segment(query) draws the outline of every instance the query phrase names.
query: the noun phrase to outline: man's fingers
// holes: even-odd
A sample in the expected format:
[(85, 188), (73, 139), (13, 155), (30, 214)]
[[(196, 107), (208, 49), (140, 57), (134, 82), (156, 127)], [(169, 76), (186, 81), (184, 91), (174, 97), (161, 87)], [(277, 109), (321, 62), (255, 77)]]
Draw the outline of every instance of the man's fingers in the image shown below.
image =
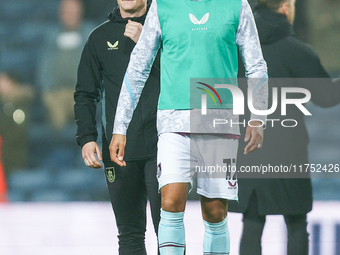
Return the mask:
[(125, 31), (141, 31), (142, 29), (142, 25), (138, 23), (136, 25), (134, 24), (127, 24), (125, 28)]
[(94, 164), (90, 157), (86, 156), (84, 157), (84, 161), (86, 165), (86, 166), (90, 167), (94, 167)]
[(118, 150), (118, 160), (123, 161), (124, 157), (124, 148), (121, 146)]
[[(260, 149), (258, 148), (261, 146), (261, 137), (259, 134), (254, 132), (254, 134), (252, 136), (250, 148), (249, 152), (251, 152), (255, 150)], [(260, 145), (259, 147), (259, 145), (259, 143)]]
[(113, 162), (117, 163), (116, 161), (117, 157), (117, 154), (118, 146), (114, 145), (110, 145), (109, 149), (110, 151), (110, 157)]
[(88, 153), (90, 154), (86, 154), (83, 156), (84, 162), (86, 165), (87, 166), (95, 168), (99, 168), (102, 167), (101, 163), (98, 161), (94, 153)]
[(91, 165), (91, 164), (87, 159), (86, 157), (83, 157), (84, 162), (86, 166), (90, 167)]
[(114, 143), (111, 145), (110, 146), (110, 155), (111, 161), (112, 161), (121, 166), (123, 166), (122, 161), (123, 158), (119, 159), (119, 157), (117, 153), (118, 149), (120, 152), (118, 145)]
[(124, 160), (124, 154), (125, 146), (121, 145), (120, 145), (118, 149), (118, 153), (117, 158), (119, 162), (119, 165), (124, 166), (126, 166), (126, 162)]
[(256, 148), (255, 143), (251, 140), (246, 146), (244, 150), (244, 154), (247, 154), (251, 152)]
[(93, 153), (89, 155), (90, 157), (90, 159), (92, 163), (91, 167), (98, 168), (102, 167), (101, 166), (101, 164), (97, 159), (94, 153)]
[(134, 41), (135, 43), (137, 42), (141, 32), (142, 28), (142, 24), (129, 20), (125, 27), (125, 29), (124, 36), (128, 37)]
[[(87, 166), (95, 168), (99, 168), (103, 166), (102, 165), (98, 160), (102, 160), (102, 157), (100, 149), (97, 143), (93, 141), (86, 143), (82, 148), (82, 155), (84, 162), (86, 165)], [(98, 159), (97, 160), (96, 154), (98, 157)]]
[(137, 28), (141, 30), (142, 29), (142, 25), (141, 23), (129, 20), (127, 24), (126, 23), (126, 28), (130, 28), (134, 27), (132, 28)]
[(246, 129), (245, 137), (244, 138), (244, 142), (245, 142), (249, 141), (251, 133), (251, 128), (248, 126)]
[(110, 153), (111, 156), (110, 157), (112, 161), (121, 166), (126, 166), (126, 162), (123, 160), (123, 156), (119, 156), (118, 154), (114, 153), (115, 154)]
[[(263, 132), (260, 127), (249, 127), (248, 125), (247, 130), (247, 134), (249, 129), (250, 130), (249, 132), (250, 134), (248, 138), (248, 141), (250, 136), (250, 140), (249, 142), (246, 146), (244, 150), (244, 154), (247, 154), (254, 151), (259, 149), (262, 148), (263, 138)], [(246, 137), (245, 140), (246, 142)]]
[(124, 36), (128, 37), (133, 40), (134, 36), (134, 33), (131, 31), (125, 31), (124, 34)]
[(140, 32), (136, 30), (128, 29), (130, 30), (125, 30), (124, 35), (124, 36), (128, 37), (134, 41), (135, 42), (137, 42), (140, 34)]
[[(245, 138), (244, 136), (244, 141), (247, 142), (250, 140), (251, 134), (251, 128), (249, 125), (246, 129)], [(244, 149), (244, 154), (247, 154), (249, 151), (252, 145), (252, 141), (250, 141), (246, 146)]]
[(97, 146), (96, 149), (96, 151), (98, 159), (102, 161), (102, 156), (99, 146)]
[[(126, 162), (124, 160), (124, 153), (126, 141), (126, 136), (124, 135), (114, 134), (116, 135), (113, 135), (109, 148), (110, 152), (110, 157), (112, 161), (121, 166), (126, 166)], [(118, 150), (118, 155), (117, 153)]]
[(255, 144), (250, 144), (250, 146), (246, 149), (246, 153), (245, 154), (251, 153), (252, 152), (258, 149), (258, 146)]

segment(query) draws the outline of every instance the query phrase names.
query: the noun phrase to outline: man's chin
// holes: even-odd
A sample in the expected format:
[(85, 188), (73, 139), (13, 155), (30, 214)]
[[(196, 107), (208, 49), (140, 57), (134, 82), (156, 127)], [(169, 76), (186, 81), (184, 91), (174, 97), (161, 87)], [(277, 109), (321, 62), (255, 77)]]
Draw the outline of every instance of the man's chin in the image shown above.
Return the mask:
[(136, 1), (134, 0), (125, 0), (121, 2), (121, 5), (125, 6), (129, 7), (127, 6), (134, 7), (136, 5)]
[(135, 1), (124, 1), (123, 3), (122, 1), (121, 7), (126, 11), (132, 11), (136, 8), (135, 3)]

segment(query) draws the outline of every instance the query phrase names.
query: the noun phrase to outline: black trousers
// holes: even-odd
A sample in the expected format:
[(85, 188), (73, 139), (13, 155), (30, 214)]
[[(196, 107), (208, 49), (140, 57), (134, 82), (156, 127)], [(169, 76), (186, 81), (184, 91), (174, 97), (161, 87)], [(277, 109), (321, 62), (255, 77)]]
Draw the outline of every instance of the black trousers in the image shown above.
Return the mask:
[[(257, 200), (255, 193), (253, 193), (250, 199), (250, 201), (247, 209), (243, 215), (243, 231), (241, 239), (240, 248), (240, 255), (261, 255), (261, 239), (265, 222), (265, 216), (259, 215), (258, 211), (258, 207)], [(299, 214), (295, 215), (283, 215), (287, 228), (287, 255), (308, 255), (308, 234), (306, 229), (307, 227), (306, 214)]]
[(156, 157), (146, 160), (128, 161), (126, 167), (121, 167), (112, 162), (104, 162), (106, 179), (118, 230), (119, 248), (119, 255), (146, 255), (145, 242), (146, 220), (146, 207), (147, 199), (149, 199), (150, 203), (152, 217), (155, 233), (158, 234), (158, 227), (160, 218), (161, 198), (158, 192), (158, 182), (156, 177), (157, 165)]

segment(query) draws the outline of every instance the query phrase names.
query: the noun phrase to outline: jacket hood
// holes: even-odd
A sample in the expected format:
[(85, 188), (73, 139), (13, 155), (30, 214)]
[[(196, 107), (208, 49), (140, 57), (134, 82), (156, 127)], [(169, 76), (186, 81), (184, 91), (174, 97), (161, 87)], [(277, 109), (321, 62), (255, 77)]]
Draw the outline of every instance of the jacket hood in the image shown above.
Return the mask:
[[(127, 18), (123, 18), (120, 13), (120, 8), (119, 6), (115, 7), (111, 13), (109, 13), (108, 18), (108, 19), (116, 23), (127, 23), (128, 20), (135, 21), (140, 23), (144, 22), (145, 19), (148, 11), (143, 15), (139, 17), (135, 17), (131, 18), (132, 17)], [(146, 8), (149, 9), (149, 6)]]
[(274, 12), (270, 10), (263, 4), (258, 4), (254, 10), (254, 16), (257, 27), (260, 40), (261, 44), (270, 44), (274, 42), (289, 36), (293, 35), (293, 30), (292, 26), (289, 22), (284, 14)]

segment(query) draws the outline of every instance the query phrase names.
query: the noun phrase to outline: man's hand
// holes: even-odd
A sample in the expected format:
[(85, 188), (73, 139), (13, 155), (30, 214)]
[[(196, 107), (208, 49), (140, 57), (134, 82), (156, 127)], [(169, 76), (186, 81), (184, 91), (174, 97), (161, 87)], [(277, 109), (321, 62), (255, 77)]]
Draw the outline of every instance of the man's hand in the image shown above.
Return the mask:
[(98, 159), (102, 161), (102, 155), (99, 147), (97, 143), (93, 141), (85, 144), (82, 148), (82, 156), (84, 161), (87, 167), (88, 166), (94, 168), (101, 168), (102, 166), (102, 165), (97, 159), (98, 156)]
[(244, 149), (244, 154), (247, 154), (254, 151), (259, 149), (262, 148), (263, 140), (263, 126), (261, 122), (259, 121), (251, 121), (247, 127), (245, 136), (244, 141), (246, 142), (250, 141), (249, 142)]
[[(126, 162), (124, 160), (124, 153), (126, 142), (126, 136), (124, 135), (114, 134), (111, 141), (109, 148), (110, 152), (110, 157), (112, 161), (121, 166), (126, 166)], [(118, 150), (118, 155), (117, 153)]]
[(128, 24), (127, 22), (125, 29), (124, 36), (128, 37), (134, 41), (136, 44), (138, 40), (141, 32), (142, 30), (142, 24), (134, 21), (128, 20)]

